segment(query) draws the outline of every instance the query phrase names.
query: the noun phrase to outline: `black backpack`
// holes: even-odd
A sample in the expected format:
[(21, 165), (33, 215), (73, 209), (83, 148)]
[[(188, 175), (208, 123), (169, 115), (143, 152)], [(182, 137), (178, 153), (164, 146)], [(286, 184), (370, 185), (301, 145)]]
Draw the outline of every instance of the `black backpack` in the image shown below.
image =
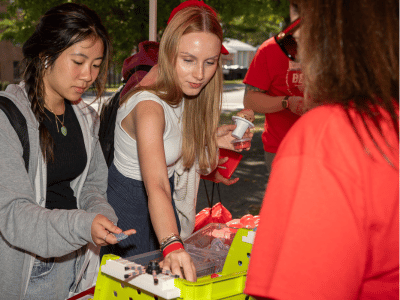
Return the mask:
[(99, 139), (106, 162), (109, 168), (113, 160), (114, 152), (114, 136), (116, 120), (117, 111), (119, 106), (120, 95), (123, 88), (120, 88), (109, 100), (106, 104), (103, 105), (100, 114), (100, 118)]
[(112, 97), (101, 107), (100, 118), (99, 139), (106, 162), (109, 168), (114, 158), (114, 136), (117, 112), (119, 107), (120, 98), (126, 94), (129, 90), (138, 84), (141, 80), (157, 62), (158, 58), (158, 49), (159, 43), (146, 41), (139, 44), (139, 51), (124, 61), (122, 73), (123, 73), (124, 83)]
[(6, 115), (17, 134), (22, 145), (23, 149), (23, 157), (25, 165), (26, 171), (29, 172), (29, 159), (30, 149), (29, 138), (26, 120), (24, 116), (13, 102), (8, 98), (4, 96), (0, 96), (0, 108)]

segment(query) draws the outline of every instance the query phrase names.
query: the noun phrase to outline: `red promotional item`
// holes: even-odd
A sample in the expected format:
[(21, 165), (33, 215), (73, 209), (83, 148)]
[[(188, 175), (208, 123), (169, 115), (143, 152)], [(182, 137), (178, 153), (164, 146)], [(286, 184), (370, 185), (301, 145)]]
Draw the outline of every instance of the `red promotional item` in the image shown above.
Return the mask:
[(246, 214), (248, 215), (244, 215), (240, 220), (240, 223), (244, 225), (242, 226), (245, 228), (252, 228), (256, 227), (255, 220), (254, 221), (254, 216), (250, 214)]
[(239, 219), (233, 219), (225, 224), (228, 226), (234, 228), (247, 228), (249, 229), (257, 227), (259, 222), (260, 217), (258, 215), (256, 216), (250, 215), (252, 214), (249, 214), (245, 215)]
[(219, 173), (224, 177), (230, 179), (232, 175), (236, 169), (243, 156), (243, 155), (237, 152), (228, 149), (220, 148), (219, 151), (219, 159), (226, 157), (228, 157), (229, 158), (227, 162), (221, 165), (221, 166), (226, 168), (218, 168), (208, 175), (203, 175), (202, 174), (201, 179), (205, 179), (207, 180), (214, 181), (214, 173), (215, 173), (217, 169)]
[(226, 223), (232, 220), (232, 216), (228, 209), (227, 209), (223, 206), (221, 202), (216, 203), (212, 208), (208, 207), (199, 212), (196, 216), (195, 221), (195, 225), (194, 232), (202, 228), (208, 224), (213, 223)]
[(240, 221), (240, 219), (234, 219), (226, 223), (227, 226), (234, 228), (242, 228), (243, 226), (243, 225)]

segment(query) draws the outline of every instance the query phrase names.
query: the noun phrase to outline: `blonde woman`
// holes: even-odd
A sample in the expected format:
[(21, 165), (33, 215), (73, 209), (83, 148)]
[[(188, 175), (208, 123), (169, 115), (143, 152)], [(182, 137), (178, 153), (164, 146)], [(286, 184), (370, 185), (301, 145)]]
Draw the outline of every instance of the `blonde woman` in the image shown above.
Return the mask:
[[(115, 136), (115, 159), (109, 171), (108, 201), (114, 208), (119, 219), (118, 225), (122, 228), (136, 228), (137, 236), (128, 238), (117, 247), (110, 246), (106, 251), (125, 257), (154, 250), (161, 246), (165, 258), (163, 267), (182, 277), (181, 266), (187, 280), (196, 281), (196, 274), (192, 260), (184, 249), (179, 235), (180, 225), (172, 198), (174, 166), (178, 159), (182, 158), (184, 167), (189, 168), (196, 162), (199, 166), (199, 172), (208, 172), (216, 167), (218, 155), (217, 136), (222, 94), (222, 72), (220, 62), (220, 54), (228, 52), (222, 45), (223, 36), (220, 24), (215, 11), (200, 1), (185, 1), (173, 11), (160, 43), (157, 79), (153, 85), (135, 88), (123, 98), (118, 112)], [(230, 133), (225, 130), (224, 134)]]

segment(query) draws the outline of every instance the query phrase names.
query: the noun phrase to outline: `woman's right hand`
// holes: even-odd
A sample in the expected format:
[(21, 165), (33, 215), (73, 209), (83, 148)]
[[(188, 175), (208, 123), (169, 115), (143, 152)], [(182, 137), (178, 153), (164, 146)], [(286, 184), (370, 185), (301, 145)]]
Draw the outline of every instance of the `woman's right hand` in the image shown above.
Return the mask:
[[(192, 282), (196, 282), (197, 279), (195, 266), (191, 257), (184, 249), (180, 249), (171, 252), (167, 254), (163, 261), (159, 265), (165, 270), (170, 270), (172, 274), (179, 275), (180, 277)], [(181, 269), (183, 268), (184, 277), (181, 270)]]
[(114, 244), (118, 243), (116, 237), (110, 233), (118, 234), (123, 233), (129, 236), (136, 233), (136, 229), (131, 229), (123, 232), (120, 228), (113, 224), (114, 223), (104, 216), (99, 213), (94, 219), (91, 226), (91, 233), (93, 242), (98, 246), (105, 246), (109, 244)]

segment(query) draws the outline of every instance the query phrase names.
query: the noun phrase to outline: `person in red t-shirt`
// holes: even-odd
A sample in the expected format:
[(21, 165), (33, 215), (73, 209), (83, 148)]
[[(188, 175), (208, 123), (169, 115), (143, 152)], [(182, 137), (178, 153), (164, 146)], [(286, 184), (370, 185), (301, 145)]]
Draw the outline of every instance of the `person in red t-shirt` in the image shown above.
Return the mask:
[(398, 0), (372, 1), (353, 0), (349, 5), (337, 5), (336, 1), (315, 0), (297, 0), (301, 17), (301, 35), (294, 34), (299, 44), (299, 55), (305, 78), (306, 95), (318, 106), (305, 114), (291, 129), (282, 142), (273, 163), (273, 168), (260, 215), (260, 221), (251, 255), (246, 284), (245, 293), (259, 299), (300, 300), (307, 299), (341, 300), (345, 299), (378, 300), (399, 299), (399, 76), (399, 14), (399, 4)]
[[(299, 63), (290, 60), (284, 53), (272, 37), (263, 43), (259, 48), (251, 64), (243, 82), (246, 84), (244, 100), (244, 107), (249, 108), (256, 112), (265, 114), (265, 126), (262, 138), (265, 154), (265, 162), (267, 170), (267, 176), (269, 176), (271, 169), (271, 164), (277, 150), (282, 140), (291, 127), (304, 112), (303, 97), (303, 76), (301, 72)], [(296, 5), (290, 5), (290, 18), (292, 22), (299, 17)]]

